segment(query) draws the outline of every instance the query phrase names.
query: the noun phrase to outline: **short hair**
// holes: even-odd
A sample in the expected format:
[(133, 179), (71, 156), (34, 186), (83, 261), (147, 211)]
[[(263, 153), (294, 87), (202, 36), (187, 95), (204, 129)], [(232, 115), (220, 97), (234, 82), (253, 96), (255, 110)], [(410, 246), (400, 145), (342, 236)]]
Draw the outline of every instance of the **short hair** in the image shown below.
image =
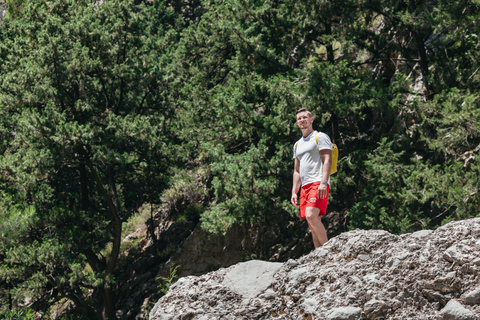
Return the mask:
[(307, 112), (307, 113), (309, 117), (313, 117), (312, 113), (307, 109), (306, 108), (303, 108), (299, 109), (296, 113), (297, 116), (298, 114), (303, 112)]

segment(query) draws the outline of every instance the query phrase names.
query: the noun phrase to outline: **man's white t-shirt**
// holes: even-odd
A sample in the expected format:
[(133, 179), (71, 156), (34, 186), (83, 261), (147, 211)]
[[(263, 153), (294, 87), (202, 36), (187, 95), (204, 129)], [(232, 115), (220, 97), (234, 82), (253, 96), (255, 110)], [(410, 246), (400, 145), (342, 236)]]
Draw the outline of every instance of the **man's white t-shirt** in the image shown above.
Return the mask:
[[(318, 145), (314, 138), (317, 131), (313, 131), (310, 135), (305, 138), (303, 137), (297, 141), (297, 142), (294, 146), (294, 152), (293, 159), (298, 158), (300, 162), (300, 176), (302, 187), (313, 182), (318, 182), (322, 180), (323, 168), (323, 163), (320, 156), (320, 150), (328, 149), (331, 150), (333, 146), (329, 137), (329, 136), (322, 132), (318, 132), (317, 137)], [(330, 185), (330, 177), (328, 182)]]

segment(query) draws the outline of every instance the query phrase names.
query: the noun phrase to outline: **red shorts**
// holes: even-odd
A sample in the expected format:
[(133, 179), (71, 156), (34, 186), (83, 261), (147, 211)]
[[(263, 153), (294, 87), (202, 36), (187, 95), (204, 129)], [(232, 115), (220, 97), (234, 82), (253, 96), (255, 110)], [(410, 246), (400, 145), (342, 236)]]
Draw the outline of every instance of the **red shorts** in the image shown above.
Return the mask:
[(319, 216), (324, 216), (326, 213), (328, 198), (330, 186), (327, 186), (327, 196), (322, 199), (317, 199), (317, 194), (320, 182), (314, 182), (301, 187), (300, 208), (300, 218), (305, 219), (305, 213), (306, 207), (314, 207), (320, 209)]

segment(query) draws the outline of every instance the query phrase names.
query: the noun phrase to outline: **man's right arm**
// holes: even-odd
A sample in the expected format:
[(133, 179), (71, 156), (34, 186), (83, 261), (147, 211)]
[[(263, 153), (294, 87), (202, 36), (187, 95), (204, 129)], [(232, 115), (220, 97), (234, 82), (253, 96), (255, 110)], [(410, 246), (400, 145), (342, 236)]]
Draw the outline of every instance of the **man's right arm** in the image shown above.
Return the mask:
[(299, 171), (300, 167), (300, 162), (298, 158), (295, 158), (294, 170), (293, 177), (293, 184), (292, 189), (291, 202), (294, 206), (299, 207), (298, 200), (298, 192), (300, 188), (301, 184), (300, 173)]

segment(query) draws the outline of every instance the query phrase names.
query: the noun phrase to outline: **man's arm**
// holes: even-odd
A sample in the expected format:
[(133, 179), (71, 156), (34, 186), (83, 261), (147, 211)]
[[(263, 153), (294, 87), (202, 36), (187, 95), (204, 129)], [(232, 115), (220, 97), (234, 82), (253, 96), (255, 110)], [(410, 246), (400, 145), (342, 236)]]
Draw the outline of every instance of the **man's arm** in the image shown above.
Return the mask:
[[(328, 183), (331, 170), (332, 153), (331, 149), (322, 149), (321, 151), (320, 149), (320, 154), (323, 164), (322, 178), (322, 182)], [(326, 184), (322, 183), (321, 183), (318, 189), (317, 196), (318, 198), (322, 199), (326, 197), (327, 195), (328, 189)]]
[(293, 177), (293, 185), (292, 189), (291, 202), (294, 206), (299, 207), (298, 200), (298, 195), (297, 195), (301, 185), (300, 172), (299, 173), (300, 166), (300, 162), (298, 158), (295, 158), (294, 170)]

